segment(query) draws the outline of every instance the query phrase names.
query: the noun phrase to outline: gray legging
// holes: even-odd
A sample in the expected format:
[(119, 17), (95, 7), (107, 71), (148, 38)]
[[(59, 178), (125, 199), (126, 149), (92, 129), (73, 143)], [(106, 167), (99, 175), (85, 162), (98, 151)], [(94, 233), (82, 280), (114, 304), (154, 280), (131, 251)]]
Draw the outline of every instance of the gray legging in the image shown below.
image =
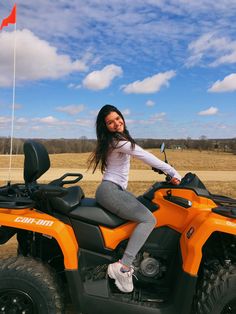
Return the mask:
[(133, 221), (138, 223), (133, 232), (129, 240), (123, 256), (121, 261), (124, 265), (131, 266), (134, 259), (136, 255), (143, 245), (153, 229), (156, 224), (156, 219), (150, 211), (129, 192), (123, 189), (118, 185), (110, 181), (105, 181), (104, 179), (98, 187), (96, 193), (96, 201), (102, 206), (106, 209), (120, 217), (127, 220)]

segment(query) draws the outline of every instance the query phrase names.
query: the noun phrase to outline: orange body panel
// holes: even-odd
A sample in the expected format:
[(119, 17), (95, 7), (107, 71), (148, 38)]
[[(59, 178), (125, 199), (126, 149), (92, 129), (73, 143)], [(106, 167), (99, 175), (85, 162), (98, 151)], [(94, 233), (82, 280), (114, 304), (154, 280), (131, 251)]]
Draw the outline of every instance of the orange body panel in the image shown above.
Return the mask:
[(53, 237), (58, 243), (61, 249), (64, 256), (64, 262), (65, 268), (69, 270), (73, 270), (78, 268), (78, 259), (77, 255), (78, 251), (78, 245), (74, 233), (73, 229), (69, 226), (60, 221), (54, 217), (34, 210), (28, 209), (19, 210), (13, 209), (12, 210), (8, 209), (0, 208), (1, 221), (1, 225), (11, 227), (27, 230), (43, 234)]
[[(198, 214), (200, 210), (205, 211), (208, 213), (210, 212), (212, 208), (216, 206), (215, 203), (206, 198), (200, 197), (196, 195), (193, 191), (187, 190), (183, 190), (172, 189), (172, 196), (179, 196), (184, 197), (191, 200), (193, 206), (189, 208), (184, 208), (168, 201), (162, 197), (166, 194), (169, 189), (161, 189), (156, 192), (154, 197), (153, 202), (159, 205), (159, 209), (153, 213), (157, 220), (157, 227), (168, 226), (173, 229), (181, 233), (185, 230), (190, 221)], [(131, 222), (113, 229), (111, 229), (106, 227), (100, 226), (104, 239), (105, 244), (107, 248), (111, 249), (115, 249), (118, 244), (129, 237), (136, 224)]]
[[(203, 212), (196, 217), (189, 225), (186, 229), (186, 231), (182, 234), (180, 243), (183, 260), (183, 267), (184, 271), (192, 275), (197, 275), (202, 256), (202, 248), (205, 243), (212, 233), (216, 231), (223, 232), (236, 235), (236, 224), (235, 219), (231, 219), (226, 217), (220, 216), (216, 214)], [(187, 235), (190, 229), (192, 230), (192, 235), (188, 237)]]
[[(155, 227), (167, 226), (182, 234), (180, 243), (183, 260), (183, 270), (192, 275), (196, 275), (200, 264), (202, 255), (201, 253), (202, 247), (211, 234), (215, 231), (219, 231), (236, 234), (236, 224), (228, 218), (212, 213), (211, 209), (217, 206), (212, 200), (205, 197), (197, 195), (193, 190), (183, 189), (171, 189), (171, 196), (179, 196), (187, 199), (193, 203), (191, 207), (187, 208), (174, 204), (163, 198), (170, 189), (160, 189), (155, 193), (153, 202), (159, 205), (159, 209), (152, 213), (157, 218), (157, 226)], [(104, 238), (105, 246), (110, 249), (115, 249), (120, 242), (128, 238), (132, 232), (136, 224), (130, 222), (126, 224), (113, 229), (101, 226), (100, 228)], [(192, 226), (195, 230), (189, 240), (186, 235), (186, 234)]]
[(163, 198), (167, 193), (170, 189), (161, 189), (156, 192), (154, 197), (153, 202), (160, 206), (159, 210), (155, 212), (155, 215), (158, 220), (158, 226), (168, 226), (173, 229), (181, 233), (185, 230), (190, 221), (200, 213), (203, 212), (210, 213), (212, 208), (216, 207), (216, 204), (211, 200), (207, 198), (200, 196), (196, 195), (194, 191), (186, 189), (187, 190), (181, 189), (171, 189), (171, 195), (176, 196), (182, 197), (191, 201), (192, 205), (191, 207), (187, 208), (177, 205)]
[(136, 223), (128, 222), (129, 223), (120, 226), (116, 228), (112, 229), (102, 226), (100, 226), (100, 230), (101, 230), (106, 248), (111, 249), (115, 249), (120, 242), (130, 237), (131, 234), (136, 225)]

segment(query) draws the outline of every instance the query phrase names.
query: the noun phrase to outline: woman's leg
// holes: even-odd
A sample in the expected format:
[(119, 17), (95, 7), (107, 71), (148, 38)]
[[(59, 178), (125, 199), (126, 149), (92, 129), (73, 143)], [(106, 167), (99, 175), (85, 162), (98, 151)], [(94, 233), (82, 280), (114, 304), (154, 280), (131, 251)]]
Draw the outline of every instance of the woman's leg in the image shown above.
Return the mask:
[(131, 266), (134, 259), (136, 255), (139, 251), (147, 239), (156, 224), (156, 220), (152, 213), (141, 203), (137, 200), (135, 196), (128, 192), (123, 190), (117, 185), (109, 181), (103, 181), (97, 190), (96, 195), (96, 199), (98, 203), (111, 212), (117, 215), (122, 218), (133, 221), (138, 223), (133, 232), (129, 240), (123, 256), (121, 261), (124, 265)]

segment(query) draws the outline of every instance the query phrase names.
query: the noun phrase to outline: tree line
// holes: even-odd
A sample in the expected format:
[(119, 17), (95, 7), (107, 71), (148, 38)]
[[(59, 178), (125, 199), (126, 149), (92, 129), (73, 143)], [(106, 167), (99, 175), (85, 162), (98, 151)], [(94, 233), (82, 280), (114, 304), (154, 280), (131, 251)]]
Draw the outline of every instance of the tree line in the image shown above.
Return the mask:
[[(153, 148), (159, 148), (164, 141), (167, 148), (174, 149), (186, 149), (207, 150), (211, 150), (228, 152), (236, 154), (236, 138), (230, 139), (208, 139), (204, 136), (200, 137), (202, 138), (196, 139), (187, 138), (185, 139), (136, 139), (137, 144), (146, 149)], [(35, 139), (35, 141), (42, 143), (50, 154), (71, 153), (80, 153), (89, 152), (93, 151), (96, 145), (96, 139), (89, 139), (85, 137), (82, 137), (78, 139)], [(14, 138), (12, 142), (12, 154), (23, 154), (23, 144), (28, 139), (18, 138)], [(11, 141), (9, 137), (0, 137), (0, 154), (10, 154), (10, 149)]]

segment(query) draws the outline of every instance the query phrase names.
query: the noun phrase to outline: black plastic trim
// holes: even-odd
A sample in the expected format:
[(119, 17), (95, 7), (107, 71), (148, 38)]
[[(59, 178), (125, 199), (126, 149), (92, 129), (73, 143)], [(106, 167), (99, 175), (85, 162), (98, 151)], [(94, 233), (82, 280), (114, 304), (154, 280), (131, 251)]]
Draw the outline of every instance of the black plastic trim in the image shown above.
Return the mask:
[(78, 241), (79, 247), (91, 251), (104, 254), (110, 254), (111, 251), (105, 248), (103, 237), (100, 230), (99, 226), (92, 225), (88, 223), (74, 219), (71, 219), (71, 223)]
[(169, 195), (165, 195), (167, 196), (164, 196), (164, 200), (165, 199), (168, 201), (183, 207), (186, 208), (188, 208), (192, 206), (191, 200), (190, 202), (189, 200), (182, 197)]
[(152, 200), (154, 197), (155, 192), (160, 189), (186, 189), (194, 191), (198, 196), (202, 196), (204, 197), (211, 198), (211, 195), (205, 186), (197, 176), (197, 175), (190, 172), (189, 171), (184, 177), (179, 185), (174, 185), (168, 182), (158, 182), (154, 183), (150, 189), (142, 195), (147, 199)]
[(0, 226), (0, 244), (4, 244), (16, 234), (17, 230), (16, 228), (4, 226)]
[(236, 219), (236, 207), (234, 208), (230, 206), (219, 206), (217, 207), (212, 209), (212, 213), (213, 212), (220, 215), (230, 218), (232, 218)]
[(149, 199), (144, 197), (144, 195), (141, 195), (137, 197), (138, 200), (152, 212), (156, 211), (159, 207), (159, 205), (154, 203), (150, 200)]
[(210, 197), (214, 202), (220, 205), (224, 204), (231, 205), (235, 205), (236, 207), (236, 199), (235, 199), (225, 196), (215, 194), (211, 194)]
[(7, 196), (0, 195), (0, 208), (15, 209), (21, 209), (32, 208), (35, 206), (35, 202), (31, 199), (27, 197), (23, 197)]

